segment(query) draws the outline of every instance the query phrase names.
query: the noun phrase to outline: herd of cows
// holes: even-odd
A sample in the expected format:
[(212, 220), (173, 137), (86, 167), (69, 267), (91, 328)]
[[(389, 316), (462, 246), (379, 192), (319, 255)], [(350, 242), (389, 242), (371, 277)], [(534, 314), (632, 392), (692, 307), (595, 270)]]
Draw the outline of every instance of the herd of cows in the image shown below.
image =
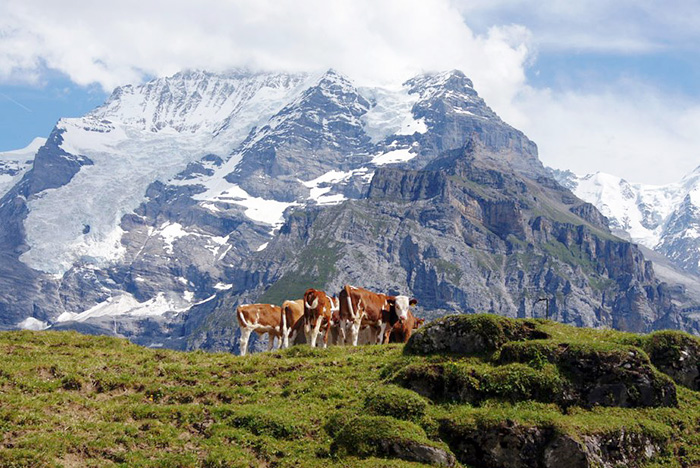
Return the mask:
[(291, 344), (307, 343), (316, 347), (320, 335), (324, 336), (319, 344), (324, 347), (331, 345), (350, 345), (398, 342), (407, 342), (413, 330), (423, 324), (424, 320), (416, 318), (409, 308), (417, 303), (416, 299), (401, 295), (395, 296), (372, 292), (366, 289), (345, 285), (337, 296), (329, 296), (325, 292), (310, 288), (304, 294), (303, 299), (285, 301), (281, 306), (266, 304), (239, 305), (236, 312), (241, 333), (240, 338), (240, 355), (246, 355), (250, 333), (255, 332), (259, 335), (268, 334), (268, 349), (272, 351), (276, 338), (280, 347), (287, 348)]

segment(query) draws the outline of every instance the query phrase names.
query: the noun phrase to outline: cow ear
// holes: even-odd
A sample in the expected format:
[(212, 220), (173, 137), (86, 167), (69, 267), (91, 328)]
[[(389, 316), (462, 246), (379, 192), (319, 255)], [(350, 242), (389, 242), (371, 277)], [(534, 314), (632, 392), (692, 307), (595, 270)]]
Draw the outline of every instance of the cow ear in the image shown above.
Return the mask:
[(388, 304), (393, 305), (395, 305), (396, 299), (396, 297), (394, 296), (387, 296), (386, 300)]
[(409, 301), (409, 305), (411, 305), (412, 306), (417, 304), (418, 302), (419, 301), (415, 298), (411, 298)]

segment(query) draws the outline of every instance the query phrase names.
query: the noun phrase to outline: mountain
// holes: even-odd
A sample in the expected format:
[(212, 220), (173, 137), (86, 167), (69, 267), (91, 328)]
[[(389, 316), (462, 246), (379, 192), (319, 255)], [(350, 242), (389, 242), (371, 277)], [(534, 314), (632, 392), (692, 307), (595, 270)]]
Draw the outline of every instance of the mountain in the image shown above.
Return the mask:
[(0, 201), (0, 327), (45, 327), (124, 336), (140, 344), (178, 348), (235, 349), (233, 308), (239, 303), (297, 298), (310, 286), (336, 291), (344, 282), (418, 297), (422, 308), (420, 314), (433, 317), (450, 312), (491, 312), (516, 317), (551, 315), (562, 322), (639, 331), (668, 327), (699, 331), (694, 302), (683, 284), (661, 282), (637, 246), (613, 236), (602, 213), (560, 185), (539, 161), (535, 143), (500, 119), (475, 92), (472, 82), (460, 71), (422, 74), (393, 89), (359, 87), (337, 71), (318, 74), (184, 72), (141, 85), (117, 88), (105, 104), (79, 119), (62, 119), (37, 153), (32, 166)]
[(45, 144), (46, 139), (37, 137), (27, 147), (17, 150), (4, 152), (0, 153), (0, 196), (4, 195), (8, 190), (14, 186), (31, 167), (35, 156), (40, 147)]
[(590, 174), (582, 177), (577, 176), (569, 171), (554, 171), (555, 177), (574, 192), (579, 197), (593, 204), (610, 220), (610, 224), (617, 234), (657, 251), (668, 257), (681, 269), (693, 275), (700, 276), (700, 166), (679, 182), (661, 186), (630, 183), (621, 178), (603, 173)]

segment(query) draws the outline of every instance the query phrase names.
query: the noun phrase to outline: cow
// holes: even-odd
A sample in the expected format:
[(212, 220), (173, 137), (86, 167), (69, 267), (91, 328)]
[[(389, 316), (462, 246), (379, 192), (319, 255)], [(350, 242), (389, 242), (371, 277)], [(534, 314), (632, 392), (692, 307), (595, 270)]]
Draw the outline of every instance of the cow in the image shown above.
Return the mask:
[(328, 325), (325, 332), (323, 342), (323, 347), (327, 346), (332, 318), (332, 311), (333, 307), (331, 299), (325, 292), (311, 288), (308, 288), (304, 295), (304, 329), (307, 343), (311, 346), (315, 348), (319, 332), (325, 320)]
[(411, 311), (409, 311), (405, 320), (398, 320), (398, 317), (392, 314), (393, 317), (396, 317), (392, 324), (390, 320), (390, 325), (385, 332), (384, 342), (393, 343), (407, 343), (411, 336), (413, 331), (419, 328), (424, 323), (424, 319), (415, 317)]
[(389, 322), (388, 316), (394, 313), (399, 321), (406, 320), (410, 311), (410, 306), (417, 303), (417, 299), (410, 299), (406, 296), (391, 296), (381, 293), (377, 293), (361, 288), (345, 285), (339, 294), (340, 308), (340, 334), (343, 341), (347, 341), (346, 333), (350, 329), (350, 343), (357, 347), (360, 329), (369, 326), (374, 332), (370, 337), (370, 343), (383, 343), (385, 332)]
[(304, 314), (304, 299), (299, 299), (294, 301), (288, 300), (281, 305), (282, 311), (282, 348), (288, 348), (290, 340), (294, 343), (300, 327), (295, 325), (301, 322)]
[(253, 331), (259, 335), (268, 334), (268, 350), (272, 350), (274, 346), (274, 338), (282, 338), (282, 309), (278, 306), (267, 304), (252, 304), (248, 305), (242, 305), (237, 308), (237, 318), (241, 332), (240, 343), (240, 355), (243, 356), (247, 353), (247, 348), (250, 335)]

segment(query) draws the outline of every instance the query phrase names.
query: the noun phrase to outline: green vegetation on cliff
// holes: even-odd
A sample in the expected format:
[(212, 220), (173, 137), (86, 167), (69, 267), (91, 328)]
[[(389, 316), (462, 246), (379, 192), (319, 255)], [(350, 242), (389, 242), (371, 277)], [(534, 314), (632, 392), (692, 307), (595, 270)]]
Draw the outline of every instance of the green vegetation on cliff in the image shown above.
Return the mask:
[[(584, 450), (606, 463), (621, 463), (634, 467), (691, 467), (700, 464), (700, 392), (693, 390), (693, 364), (697, 372), (698, 340), (686, 334), (666, 332), (643, 336), (604, 330), (579, 329), (539, 320), (512, 320), (494, 316), (479, 315), (440, 320), (420, 331), (407, 351), (401, 345), (316, 349), (300, 346), (288, 350), (242, 357), (198, 352), (187, 353), (142, 348), (119, 339), (50, 332), (6, 332), (0, 334), (0, 467), (136, 466), (163, 467), (313, 466), (406, 467), (431, 463), (482, 466), (528, 466), (537, 456), (541, 467), (564, 459), (576, 467)], [(431, 336), (450, 323), (460, 336), (481, 342), (480, 346), (441, 349)], [(429, 353), (416, 352), (420, 342), (432, 345)], [(675, 398), (665, 398), (671, 388)]]

